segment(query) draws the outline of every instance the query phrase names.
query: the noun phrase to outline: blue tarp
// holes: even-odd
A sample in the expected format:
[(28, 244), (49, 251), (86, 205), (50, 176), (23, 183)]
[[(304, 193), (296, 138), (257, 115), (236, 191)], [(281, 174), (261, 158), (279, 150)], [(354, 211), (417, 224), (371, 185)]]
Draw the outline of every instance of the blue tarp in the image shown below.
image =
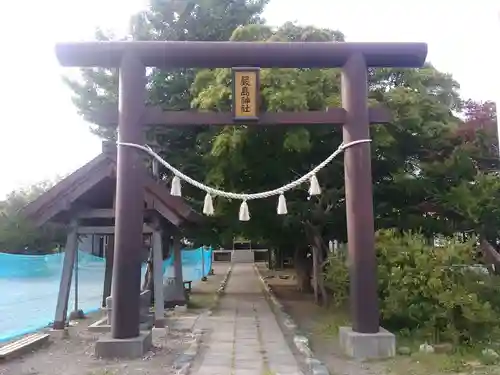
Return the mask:
[[(18, 336), (35, 331), (48, 325), (53, 321), (57, 299), (64, 257), (64, 253), (45, 255), (19, 255), (0, 253), (0, 342), (9, 340)], [(87, 313), (99, 309), (101, 305), (103, 288), (105, 263), (103, 258), (79, 251), (78, 258), (78, 307)], [(196, 281), (207, 275), (211, 269), (212, 253), (212, 248), (182, 249), (183, 277), (185, 281)], [(174, 276), (172, 256), (164, 261), (163, 268), (164, 278)], [(73, 280), (68, 311), (74, 310), (74, 277)], [(146, 273), (143, 265), (142, 274)]]
[[(186, 249), (182, 250), (183, 279), (186, 281), (192, 281), (201, 280), (202, 277), (207, 276), (212, 266), (212, 248), (204, 248), (201, 247), (197, 249)], [(164, 274), (164, 278), (170, 277), (174, 277), (173, 258), (171, 257), (164, 261), (164, 266), (163, 270)]]

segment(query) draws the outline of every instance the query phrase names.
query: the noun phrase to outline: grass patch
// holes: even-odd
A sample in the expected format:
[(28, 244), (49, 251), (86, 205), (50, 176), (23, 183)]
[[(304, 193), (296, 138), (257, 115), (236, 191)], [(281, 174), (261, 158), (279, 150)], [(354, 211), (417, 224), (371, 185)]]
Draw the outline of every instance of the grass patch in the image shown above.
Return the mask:
[(343, 308), (329, 308), (319, 310), (318, 314), (317, 321), (313, 329), (313, 333), (323, 337), (330, 338), (334, 338), (338, 337), (339, 331), (339, 327), (344, 326), (349, 326), (350, 322), (349, 315), (347, 309)]
[(215, 295), (215, 291), (212, 295), (212, 293), (202, 294), (191, 294), (189, 300), (187, 304), (188, 309), (204, 309), (212, 307), (212, 306), (214, 302)]
[[(381, 361), (367, 361), (367, 366), (371, 362), (376, 362), (386, 368), (388, 375), (442, 375), (449, 374), (472, 375), (500, 375), (500, 358), (485, 357), (481, 352), (484, 346), (472, 347), (457, 347), (450, 353), (421, 353), (418, 348), (425, 342), (424, 336), (410, 335), (397, 335), (396, 342), (398, 348), (405, 347), (411, 349), (411, 355), (397, 355), (393, 358)], [(328, 309), (319, 309), (316, 313), (315, 324), (311, 333), (316, 336), (326, 339), (334, 339), (338, 338), (339, 327), (351, 325), (347, 308), (330, 308)], [(500, 345), (496, 347), (490, 344), (490, 347), (500, 354)]]
[(460, 374), (485, 375), (500, 374), (500, 367), (493, 365), (488, 365), (479, 360), (480, 356), (476, 355), (472, 352), (466, 352), (456, 351), (458, 352), (447, 354), (425, 353), (416, 352), (409, 356), (399, 356), (387, 361), (387, 368), (390, 374), (426, 375), (431, 374)]
[(474, 347), (462, 346), (454, 347), (452, 351), (448, 353), (428, 353), (420, 352), (420, 345), (426, 341), (424, 337), (417, 334), (411, 335), (397, 335), (396, 342), (398, 348), (405, 347), (411, 349), (411, 355), (399, 355), (387, 361), (387, 367), (391, 374), (427, 375), (428, 374), (454, 374), (487, 375), (500, 374), (499, 358), (485, 355), (482, 352), (485, 347), (494, 349), (498, 354), (499, 348), (492, 345), (485, 346), (479, 344)]
[(414, 334), (412, 335), (397, 335), (396, 342), (398, 348), (406, 347), (411, 350), (412, 355), (398, 355), (394, 358), (388, 361), (388, 369), (390, 369), (392, 374), (406, 373), (412, 375), (437, 374), (460, 374), (483, 375), (500, 374), (499, 357), (484, 354), (483, 349), (488, 348), (493, 349), (494, 353), (500, 353), (500, 347), (492, 345), (477, 344), (476, 346), (462, 346), (454, 347), (452, 351), (448, 353), (424, 353), (419, 351), (420, 345), (426, 341), (424, 337)]

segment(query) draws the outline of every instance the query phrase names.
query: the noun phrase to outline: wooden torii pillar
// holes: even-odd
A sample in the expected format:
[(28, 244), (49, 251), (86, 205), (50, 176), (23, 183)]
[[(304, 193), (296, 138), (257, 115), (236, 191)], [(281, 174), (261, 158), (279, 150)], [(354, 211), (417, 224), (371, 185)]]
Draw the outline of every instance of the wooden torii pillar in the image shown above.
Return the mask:
[[(332, 108), (326, 111), (264, 113), (244, 124), (249, 125), (302, 125), (326, 124), (343, 126), (344, 143), (369, 138), (369, 124), (391, 121), (388, 112), (379, 108), (368, 108), (367, 69), (381, 67), (421, 67), (427, 55), (427, 45), (423, 43), (351, 43), (305, 42), (283, 43), (225, 42), (131, 42), (83, 42), (58, 44), (56, 48), (57, 57), (63, 66), (98, 67), (119, 68), (119, 108), (109, 108), (95, 115), (95, 122), (101, 124), (118, 124), (118, 138), (120, 142), (141, 143), (143, 126), (148, 125), (164, 124), (168, 126), (207, 125), (225, 125), (234, 123), (234, 113), (195, 112), (164, 112), (160, 109), (145, 107), (146, 85), (145, 72), (147, 67), (172, 68), (228, 68), (244, 66), (266, 68), (342, 68), (342, 108)], [(353, 332), (368, 336), (379, 333), (379, 320), (373, 214), (370, 143), (362, 143), (345, 150), (345, 183), (349, 257), (352, 262), (350, 273), (350, 295)], [(140, 268), (140, 261), (135, 250), (141, 243), (142, 207), (140, 169), (141, 154), (129, 147), (120, 147), (118, 151), (117, 186), (117, 208), (113, 296), (116, 306), (113, 317), (112, 337), (119, 339), (137, 337), (139, 333), (139, 312), (138, 308)]]

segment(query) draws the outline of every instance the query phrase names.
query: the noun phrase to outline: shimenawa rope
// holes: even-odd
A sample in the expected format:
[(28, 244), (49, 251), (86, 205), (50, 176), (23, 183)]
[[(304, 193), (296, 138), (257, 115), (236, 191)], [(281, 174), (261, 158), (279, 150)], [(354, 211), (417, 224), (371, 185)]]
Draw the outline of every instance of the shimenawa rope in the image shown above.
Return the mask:
[(316, 174), (327, 165), (338, 155), (346, 149), (355, 145), (362, 143), (371, 142), (371, 139), (364, 139), (342, 144), (332, 153), (332, 154), (310, 171), (301, 177), (291, 182), (276, 189), (258, 193), (244, 194), (229, 192), (213, 188), (189, 177), (174, 167), (155, 152), (147, 145), (123, 142), (117, 142), (117, 145), (131, 147), (144, 151), (172, 172), (174, 176), (172, 180), (171, 193), (174, 196), (181, 196), (181, 179), (206, 193), (204, 204), (203, 213), (208, 216), (214, 215), (213, 198), (219, 196), (231, 199), (243, 200), (240, 207), (239, 218), (242, 222), (250, 220), (250, 216), (247, 202), (248, 200), (261, 199), (279, 195), (277, 210), (277, 214), (282, 215), (288, 213), (284, 193), (307, 181), (310, 181), (309, 193), (311, 196), (316, 195), (320, 195), (321, 191)]

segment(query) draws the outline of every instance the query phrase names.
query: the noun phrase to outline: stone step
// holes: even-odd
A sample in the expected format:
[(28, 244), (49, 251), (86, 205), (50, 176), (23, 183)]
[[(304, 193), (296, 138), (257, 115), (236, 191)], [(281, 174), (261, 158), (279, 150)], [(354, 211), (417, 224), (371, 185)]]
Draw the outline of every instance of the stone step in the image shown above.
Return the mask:
[(48, 341), (50, 335), (48, 334), (37, 333), (37, 334), (28, 335), (20, 339), (6, 345), (0, 348), (0, 360), (4, 360), (23, 355), (38, 348)]
[(254, 263), (254, 252), (251, 250), (233, 250), (232, 255), (232, 262), (237, 263)]

